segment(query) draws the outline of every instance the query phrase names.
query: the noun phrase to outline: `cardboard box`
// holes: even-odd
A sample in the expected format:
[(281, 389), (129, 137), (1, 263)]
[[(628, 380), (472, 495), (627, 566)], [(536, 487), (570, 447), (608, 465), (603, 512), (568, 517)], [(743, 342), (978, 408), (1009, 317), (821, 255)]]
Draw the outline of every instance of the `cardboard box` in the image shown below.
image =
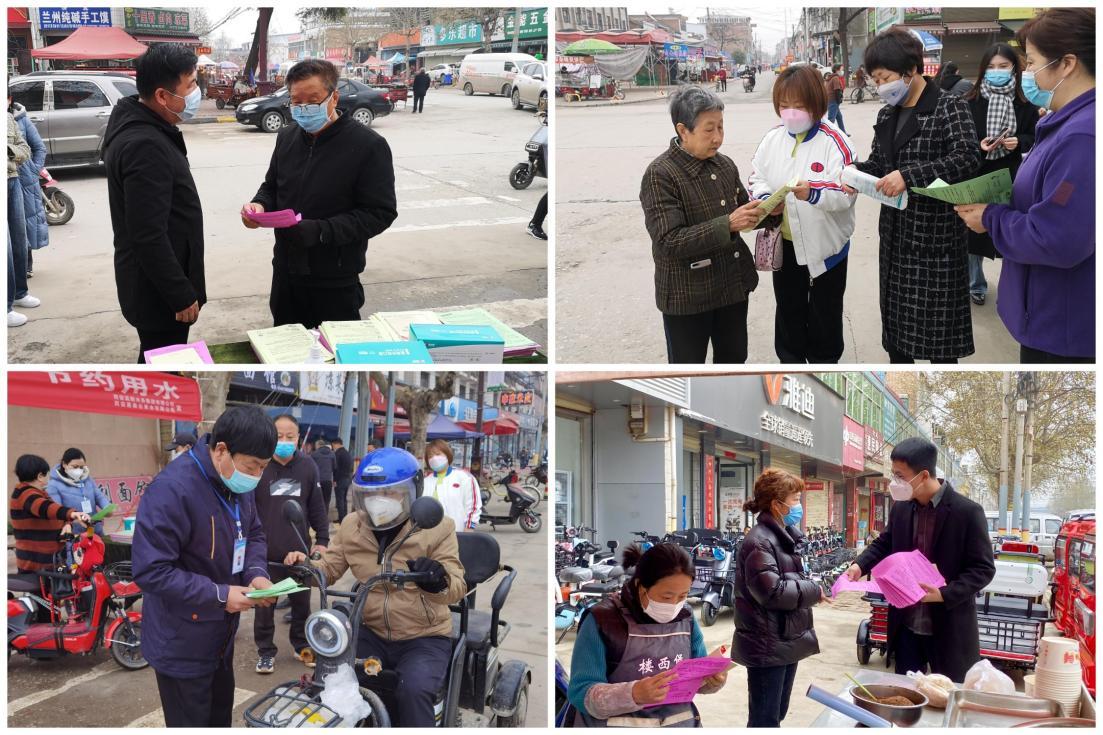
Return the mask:
[(435, 363), (453, 364), (458, 363), (499, 364), (503, 362), (504, 341), (497, 331), (487, 326), (479, 325), (410, 324), (410, 338), (419, 340), (425, 344)]
[(376, 342), (338, 345), (336, 355), (338, 364), (432, 364), (434, 360), (424, 344), (419, 341), (412, 340), (404, 342)]

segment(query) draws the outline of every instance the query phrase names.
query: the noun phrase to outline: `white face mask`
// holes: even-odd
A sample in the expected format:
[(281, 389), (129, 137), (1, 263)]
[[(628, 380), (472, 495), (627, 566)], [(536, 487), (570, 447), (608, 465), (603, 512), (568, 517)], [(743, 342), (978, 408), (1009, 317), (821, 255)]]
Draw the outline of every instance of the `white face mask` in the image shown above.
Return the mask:
[(82, 480), (86, 477), (87, 468), (72, 467), (66, 469), (66, 474), (73, 480), (78, 482)]
[(889, 485), (889, 492), (894, 501), (901, 502), (907, 501), (912, 499), (914, 494), (914, 489), (911, 483), (915, 478), (913, 476), (912, 480), (906, 481), (899, 478), (894, 478)]
[(398, 500), (382, 497), (370, 497), (364, 499), (364, 508), (374, 526), (380, 527), (388, 525), (396, 519), (403, 511), (403, 504)]
[(648, 603), (643, 609), (646, 614), (658, 623), (668, 623), (673, 621), (681, 611), (684, 605), (684, 601), (676, 603), (665, 603), (657, 602), (649, 598)]
[(448, 464), (447, 458), (441, 455), (434, 455), (428, 460), (429, 467), (436, 472), (440, 472), (447, 468), (449, 463)]

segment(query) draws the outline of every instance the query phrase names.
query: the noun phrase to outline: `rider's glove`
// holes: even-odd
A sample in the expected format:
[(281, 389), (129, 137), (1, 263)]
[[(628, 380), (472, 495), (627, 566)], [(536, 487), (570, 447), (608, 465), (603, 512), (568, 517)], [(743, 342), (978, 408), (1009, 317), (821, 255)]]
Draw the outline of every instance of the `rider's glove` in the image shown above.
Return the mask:
[(419, 572), (426, 573), (426, 579), (417, 583), (418, 587), (427, 592), (436, 593), (444, 591), (448, 585), (447, 574), (444, 568), (438, 561), (425, 557), (421, 557), (406, 562), (411, 572)]

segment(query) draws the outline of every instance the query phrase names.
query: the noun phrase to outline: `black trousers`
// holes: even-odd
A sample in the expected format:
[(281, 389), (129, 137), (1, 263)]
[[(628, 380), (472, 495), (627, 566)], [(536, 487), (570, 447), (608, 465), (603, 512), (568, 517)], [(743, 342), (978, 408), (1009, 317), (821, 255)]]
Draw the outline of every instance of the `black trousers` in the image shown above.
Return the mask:
[(335, 488), (335, 496), (337, 515), (338, 526), (348, 512), (347, 502), (348, 500), (348, 489), (351, 483), (351, 478), (346, 478), (336, 481)]
[(944, 673), (936, 668), (938, 656), (937, 651), (938, 647), (947, 645), (947, 640), (939, 641), (933, 636), (916, 634), (905, 625), (901, 624), (893, 642), (893, 654), (895, 662), (895, 673), (904, 675), (909, 671), (918, 671), (926, 674), (930, 665), (931, 673)]
[(413, 107), (413, 112), (423, 112), (425, 93), (419, 94), (415, 92), (414, 94)]
[(326, 517), (328, 520), (329, 508), (333, 493), (333, 480), (325, 481), (320, 480), (319, 483), (322, 493), (323, 501), (325, 509)]
[(360, 308), (365, 304), (363, 285), (357, 281), (344, 286), (334, 287), (323, 287), (303, 282), (303, 278), (274, 270), (270, 300), (270, 307), (275, 326), (299, 323), (308, 328), (314, 328), (324, 321), (360, 320)]
[(741, 302), (698, 314), (688, 315), (663, 315), (669, 364), (702, 364), (706, 361), (708, 346), (713, 345), (713, 364), (740, 364), (746, 362), (748, 348), (747, 319), (749, 299)]
[[(275, 657), (279, 651), (275, 641), (275, 606), (256, 606), (254, 610), (254, 639), (259, 656)], [(291, 605), (291, 620), (289, 638), (292, 648), (296, 653), (309, 646), (305, 636), (305, 623), (311, 612), (311, 594), (309, 590), (287, 595)], [(273, 583), (286, 579), (288, 575), (284, 572), (276, 569), (270, 569), (270, 576)]]
[(749, 699), (749, 711), (747, 727), (779, 727), (788, 710), (797, 666), (797, 662), (786, 665), (767, 667), (747, 667)]
[(530, 224), (534, 224), (542, 228), (548, 209), (548, 199), (546, 192), (539, 201)]
[(1063, 363), (1076, 364), (1094, 363), (1095, 357), (1071, 357), (1063, 356), (1028, 347), (1024, 345), (1020, 345), (1020, 364), (1059, 364)]
[[(902, 353), (891, 349), (889, 351), (890, 363), (895, 364), (914, 364), (916, 360)], [(943, 360), (929, 360), (930, 364), (958, 364), (958, 358)]]
[(843, 300), (846, 284), (848, 257), (818, 277), (812, 280), (808, 267), (797, 263), (793, 242), (783, 239), (783, 257), (781, 269), (772, 273), (776, 304), (775, 323), (775, 352), (782, 363), (834, 364), (839, 362), (844, 350), (843, 317)]
[(437, 695), (441, 692), (448, 668), (451, 651), (451, 641), (445, 636), (432, 636), (402, 641), (388, 641), (376, 635), (366, 626), (361, 626), (357, 648), (357, 656), (361, 658), (372, 656), (380, 659), (384, 669), (396, 671), (398, 675), (397, 718), (392, 717), (396, 726), (405, 727), (434, 727), (434, 706)]
[(156, 671), (156, 678), (166, 727), (231, 727), (234, 705), (235, 681), (231, 659), (223, 659), (216, 671), (204, 677), (184, 679), (171, 677)]
[(191, 325), (186, 323), (178, 322), (172, 329), (160, 331), (137, 329), (140, 345), (138, 359), (138, 364), (145, 364), (144, 353), (149, 350), (173, 345), (186, 343)]

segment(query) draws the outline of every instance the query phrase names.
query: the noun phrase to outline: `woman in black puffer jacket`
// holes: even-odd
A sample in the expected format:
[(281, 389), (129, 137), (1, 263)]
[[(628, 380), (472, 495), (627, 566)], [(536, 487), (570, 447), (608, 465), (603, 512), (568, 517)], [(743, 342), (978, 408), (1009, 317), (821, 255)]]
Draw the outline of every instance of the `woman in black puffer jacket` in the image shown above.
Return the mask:
[(737, 560), (735, 587), (735, 632), (732, 645), (732, 659), (747, 668), (749, 693), (749, 727), (779, 727), (787, 712), (798, 661), (819, 652), (818, 641), (813, 628), (812, 606), (826, 599), (821, 588), (806, 577), (797, 547), (804, 538), (799, 529), (802, 513), (801, 500), (804, 484), (800, 478), (779, 469), (769, 468), (756, 480), (753, 498), (744, 503), (744, 511), (758, 513), (757, 522), (744, 539)]

